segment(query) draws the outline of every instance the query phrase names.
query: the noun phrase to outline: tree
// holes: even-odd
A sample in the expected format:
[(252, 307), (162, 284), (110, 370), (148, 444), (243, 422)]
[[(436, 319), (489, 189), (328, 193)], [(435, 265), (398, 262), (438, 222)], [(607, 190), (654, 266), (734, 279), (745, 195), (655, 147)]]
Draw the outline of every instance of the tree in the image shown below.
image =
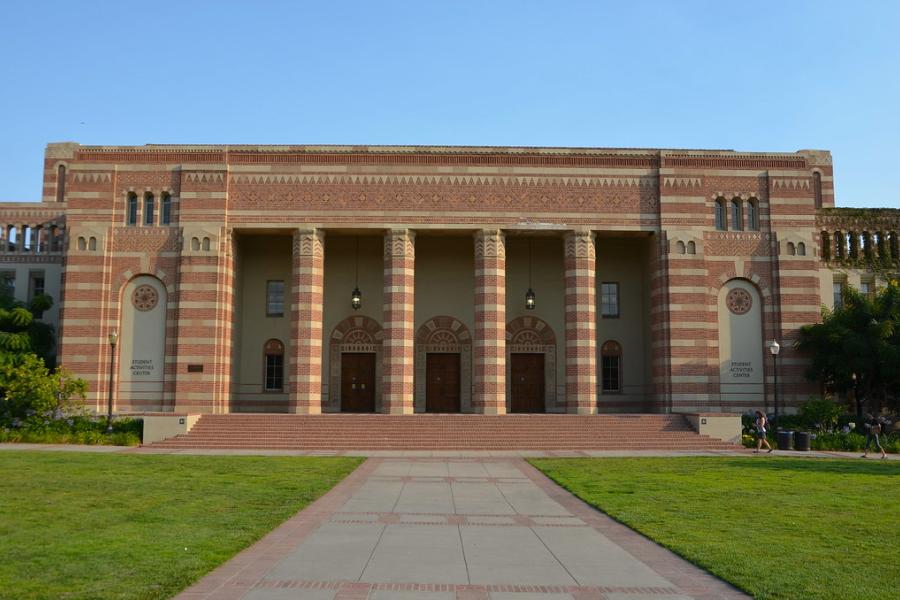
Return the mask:
[(871, 298), (850, 288), (845, 289), (842, 306), (832, 311), (823, 308), (823, 322), (802, 327), (795, 347), (812, 357), (812, 364), (806, 375), (811, 379), (824, 382), (827, 387), (836, 392), (855, 391), (857, 415), (861, 417), (864, 404), (869, 403), (874, 410), (885, 403), (896, 408), (898, 398), (897, 393), (900, 382), (900, 286), (893, 282)]
[(52, 371), (47, 365), (54, 362), (53, 352), (55, 345), (53, 327), (36, 319), (36, 315), (52, 307), (52, 299), (46, 295), (37, 295), (27, 304), (15, 300), (5, 288), (0, 293), (0, 418), (23, 419), (33, 416), (49, 418), (80, 411), (88, 387), (85, 381), (75, 378), (66, 369), (58, 368)]
[(36, 316), (51, 308), (54, 302), (50, 296), (42, 294), (36, 296), (27, 304), (14, 299), (7, 289), (0, 289), (0, 351), (17, 355), (33, 352), (42, 358), (46, 364), (53, 366), (55, 362), (55, 338), (53, 326), (38, 320)]

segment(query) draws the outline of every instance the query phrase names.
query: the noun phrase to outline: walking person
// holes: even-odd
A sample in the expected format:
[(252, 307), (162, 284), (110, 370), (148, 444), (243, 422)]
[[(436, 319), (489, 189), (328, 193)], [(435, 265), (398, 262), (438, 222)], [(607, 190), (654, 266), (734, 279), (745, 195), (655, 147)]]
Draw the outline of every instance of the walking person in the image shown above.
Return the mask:
[(886, 459), (886, 453), (882, 446), (881, 446), (879, 437), (883, 430), (882, 424), (880, 420), (874, 417), (871, 413), (867, 413), (864, 426), (866, 429), (866, 439), (864, 449), (864, 454), (860, 457), (866, 459), (870, 445), (873, 439), (876, 447), (881, 453), (881, 458)]
[(766, 416), (762, 412), (757, 410), (756, 415), (755, 427), (757, 432), (757, 448), (753, 453), (759, 453), (763, 444), (768, 448), (768, 453), (773, 452), (774, 448), (769, 443), (766, 436), (767, 435), (766, 428), (768, 422)]

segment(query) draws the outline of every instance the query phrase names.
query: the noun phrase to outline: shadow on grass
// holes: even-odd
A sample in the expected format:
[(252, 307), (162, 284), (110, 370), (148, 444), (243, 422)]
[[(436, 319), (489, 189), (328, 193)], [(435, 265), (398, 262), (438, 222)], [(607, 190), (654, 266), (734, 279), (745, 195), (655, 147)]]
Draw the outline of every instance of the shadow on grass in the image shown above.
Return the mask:
[(767, 471), (784, 471), (789, 470), (807, 472), (866, 475), (900, 475), (900, 463), (888, 461), (864, 460), (860, 459), (852, 460), (847, 459), (811, 458), (790, 458), (774, 456), (766, 458), (754, 458), (741, 459), (732, 463), (734, 467)]

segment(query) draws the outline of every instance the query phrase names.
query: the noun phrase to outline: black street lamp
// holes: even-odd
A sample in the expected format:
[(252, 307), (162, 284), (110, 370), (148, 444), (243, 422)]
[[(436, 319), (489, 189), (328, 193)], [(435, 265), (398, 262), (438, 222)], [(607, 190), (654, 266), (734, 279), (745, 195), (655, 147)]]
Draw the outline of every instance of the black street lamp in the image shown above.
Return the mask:
[(110, 346), (110, 363), (109, 376), (108, 399), (107, 429), (107, 433), (112, 433), (112, 424), (111, 424), (113, 405), (113, 385), (114, 381), (115, 349), (117, 344), (118, 334), (116, 330), (114, 330), (108, 335), (108, 339)]
[(780, 350), (780, 346), (776, 340), (771, 340), (767, 345), (773, 358), (773, 374), (774, 404), (774, 418), (776, 429), (778, 426), (779, 421), (778, 400), (777, 366), (777, 360)]

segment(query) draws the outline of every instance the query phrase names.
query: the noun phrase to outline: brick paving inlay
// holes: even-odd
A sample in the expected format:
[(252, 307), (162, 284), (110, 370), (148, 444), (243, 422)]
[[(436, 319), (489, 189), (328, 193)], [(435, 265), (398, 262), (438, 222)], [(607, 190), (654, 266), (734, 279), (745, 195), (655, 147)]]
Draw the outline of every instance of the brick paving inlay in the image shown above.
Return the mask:
[(632, 600), (736, 599), (748, 596), (579, 501), (520, 458), (371, 458), (331, 491), (178, 596), (182, 600), (240, 599), (257, 600), (317, 599), (527, 600), (536, 598), (588, 600)]

